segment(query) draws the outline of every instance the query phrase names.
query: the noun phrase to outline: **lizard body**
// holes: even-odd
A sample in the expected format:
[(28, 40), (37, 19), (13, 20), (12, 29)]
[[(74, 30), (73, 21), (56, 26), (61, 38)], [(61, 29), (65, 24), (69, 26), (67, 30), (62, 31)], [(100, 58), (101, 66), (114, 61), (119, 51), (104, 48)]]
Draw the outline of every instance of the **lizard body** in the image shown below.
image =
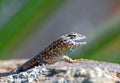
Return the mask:
[[(68, 53), (76, 48), (81, 46), (87, 43), (85, 42), (84, 42), (79, 41), (83, 39), (86, 37), (82, 35), (74, 32), (71, 32), (71, 33), (61, 36), (55, 41), (45, 49), (39, 53), (39, 54), (35, 56), (31, 59), (26, 62), (22, 65), (17, 68), (17, 69), (13, 71), (12, 70), (12, 74), (17, 73), (24, 71), (25, 71), (36, 66), (40, 65), (40, 66), (48, 64), (53, 64), (57, 62), (58, 61), (64, 60), (65, 61), (71, 63), (74, 61), (66, 55), (68, 54)], [(11, 74), (10, 72), (9, 74), (7, 73), (3, 75), (7, 75)]]

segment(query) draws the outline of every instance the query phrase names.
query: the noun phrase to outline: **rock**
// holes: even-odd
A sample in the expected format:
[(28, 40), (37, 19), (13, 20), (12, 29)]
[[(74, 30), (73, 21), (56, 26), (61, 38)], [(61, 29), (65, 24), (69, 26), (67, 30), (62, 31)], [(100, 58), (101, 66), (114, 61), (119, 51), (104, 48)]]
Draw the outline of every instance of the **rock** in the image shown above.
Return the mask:
[(78, 60), (74, 60), (74, 63), (59, 62), (56, 63), (56, 64), (41, 66), (35, 67), (24, 72), (18, 73), (20, 74), (15, 74), (4, 77), (0, 77), (0, 83), (120, 83), (120, 65), (118, 64), (109, 63), (105, 62), (100, 62), (88, 60), (80, 59)]

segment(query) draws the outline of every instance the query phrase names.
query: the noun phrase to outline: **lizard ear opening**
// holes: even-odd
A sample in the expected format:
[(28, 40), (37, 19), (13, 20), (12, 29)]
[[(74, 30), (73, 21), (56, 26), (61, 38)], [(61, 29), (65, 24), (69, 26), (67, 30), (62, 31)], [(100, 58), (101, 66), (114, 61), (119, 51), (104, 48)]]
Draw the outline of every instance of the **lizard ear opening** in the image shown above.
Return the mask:
[(63, 40), (65, 42), (68, 40)]

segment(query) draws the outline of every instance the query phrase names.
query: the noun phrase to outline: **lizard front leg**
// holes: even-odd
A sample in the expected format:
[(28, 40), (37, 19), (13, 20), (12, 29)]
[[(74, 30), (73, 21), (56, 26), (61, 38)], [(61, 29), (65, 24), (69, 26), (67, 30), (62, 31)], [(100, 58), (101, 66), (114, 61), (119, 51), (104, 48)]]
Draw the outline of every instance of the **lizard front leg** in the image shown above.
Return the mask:
[(62, 59), (63, 60), (66, 62), (71, 63), (75, 62), (69, 57), (65, 55), (64, 55)]

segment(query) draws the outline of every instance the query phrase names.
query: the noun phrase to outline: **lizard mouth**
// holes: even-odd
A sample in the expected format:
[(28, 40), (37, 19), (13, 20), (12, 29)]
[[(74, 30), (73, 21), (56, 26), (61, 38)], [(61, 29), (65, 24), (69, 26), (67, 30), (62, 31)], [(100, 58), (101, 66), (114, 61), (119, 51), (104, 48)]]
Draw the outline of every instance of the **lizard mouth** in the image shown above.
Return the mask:
[(87, 44), (87, 42), (79, 40), (74, 41), (77, 43), (80, 43), (82, 45)]
[(75, 40), (75, 42), (80, 44), (83, 45), (88, 43), (83, 40), (87, 37), (83, 36)]

